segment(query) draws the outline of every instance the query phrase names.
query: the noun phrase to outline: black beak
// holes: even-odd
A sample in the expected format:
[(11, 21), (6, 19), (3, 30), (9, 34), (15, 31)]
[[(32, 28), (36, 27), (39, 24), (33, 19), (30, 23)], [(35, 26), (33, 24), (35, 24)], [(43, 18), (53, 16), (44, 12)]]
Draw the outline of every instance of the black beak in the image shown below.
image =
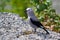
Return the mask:
[(24, 8), (24, 13), (27, 14), (27, 10), (26, 9), (28, 8)]
[(24, 13), (24, 14), (27, 19), (27, 10), (25, 8)]
[(25, 9), (24, 11), (25, 15), (27, 12)]

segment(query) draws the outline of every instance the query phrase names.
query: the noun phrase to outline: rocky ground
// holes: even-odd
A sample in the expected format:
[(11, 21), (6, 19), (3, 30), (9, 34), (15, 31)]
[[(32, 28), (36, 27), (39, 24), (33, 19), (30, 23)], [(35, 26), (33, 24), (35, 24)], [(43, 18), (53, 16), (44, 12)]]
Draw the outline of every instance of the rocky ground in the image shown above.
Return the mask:
[(19, 15), (14, 14), (10, 13), (3, 12), (5, 13), (0, 12), (0, 40), (60, 40), (60, 34), (55, 32), (53, 32), (47, 29), (48, 30), (50, 34), (48, 36), (46, 33), (43, 29), (39, 28), (38, 27), (35, 34), (34, 32), (34, 28), (33, 28), (29, 25), (28, 21), (23, 20), (20, 16), (19, 18)]

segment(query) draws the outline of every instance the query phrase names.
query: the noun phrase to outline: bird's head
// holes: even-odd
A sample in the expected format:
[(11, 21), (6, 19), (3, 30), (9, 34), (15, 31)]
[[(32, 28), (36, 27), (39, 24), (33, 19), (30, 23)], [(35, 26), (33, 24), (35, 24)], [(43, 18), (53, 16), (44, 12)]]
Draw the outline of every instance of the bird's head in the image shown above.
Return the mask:
[(32, 8), (27, 8), (26, 11), (33, 11)]
[(26, 12), (28, 16), (33, 16), (34, 14), (33, 9), (32, 8), (28, 8), (27, 7)]
[(27, 14), (29, 14), (33, 13), (33, 9), (31, 8), (27, 8), (26, 11)]

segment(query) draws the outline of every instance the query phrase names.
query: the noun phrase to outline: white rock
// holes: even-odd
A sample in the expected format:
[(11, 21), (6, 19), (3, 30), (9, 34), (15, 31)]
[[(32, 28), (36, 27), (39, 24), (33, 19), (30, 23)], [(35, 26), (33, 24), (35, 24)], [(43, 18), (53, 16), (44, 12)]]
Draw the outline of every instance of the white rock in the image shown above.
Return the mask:
[[(19, 15), (6, 12), (0, 12), (0, 40), (58, 40), (59, 39), (60, 40), (60, 34), (55, 32), (50, 31), (48, 30), (50, 34), (51, 35), (46, 35), (46, 32), (40, 28), (37, 28), (36, 33), (34, 33), (34, 28), (33, 28), (29, 25), (28, 21), (23, 20), (20, 16), (19, 18)], [(26, 34), (25, 32), (33, 32), (29, 34), (29, 33)]]

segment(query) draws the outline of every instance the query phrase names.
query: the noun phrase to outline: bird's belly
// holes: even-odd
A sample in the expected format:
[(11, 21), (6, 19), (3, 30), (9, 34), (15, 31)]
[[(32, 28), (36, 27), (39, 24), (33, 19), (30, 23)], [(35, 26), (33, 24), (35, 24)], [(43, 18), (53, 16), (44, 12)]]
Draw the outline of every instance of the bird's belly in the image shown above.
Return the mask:
[(37, 28), (37, 26), (31, 23), (30, 19), (29, 22), (29, 23), (31, 27), (36, 28)]

